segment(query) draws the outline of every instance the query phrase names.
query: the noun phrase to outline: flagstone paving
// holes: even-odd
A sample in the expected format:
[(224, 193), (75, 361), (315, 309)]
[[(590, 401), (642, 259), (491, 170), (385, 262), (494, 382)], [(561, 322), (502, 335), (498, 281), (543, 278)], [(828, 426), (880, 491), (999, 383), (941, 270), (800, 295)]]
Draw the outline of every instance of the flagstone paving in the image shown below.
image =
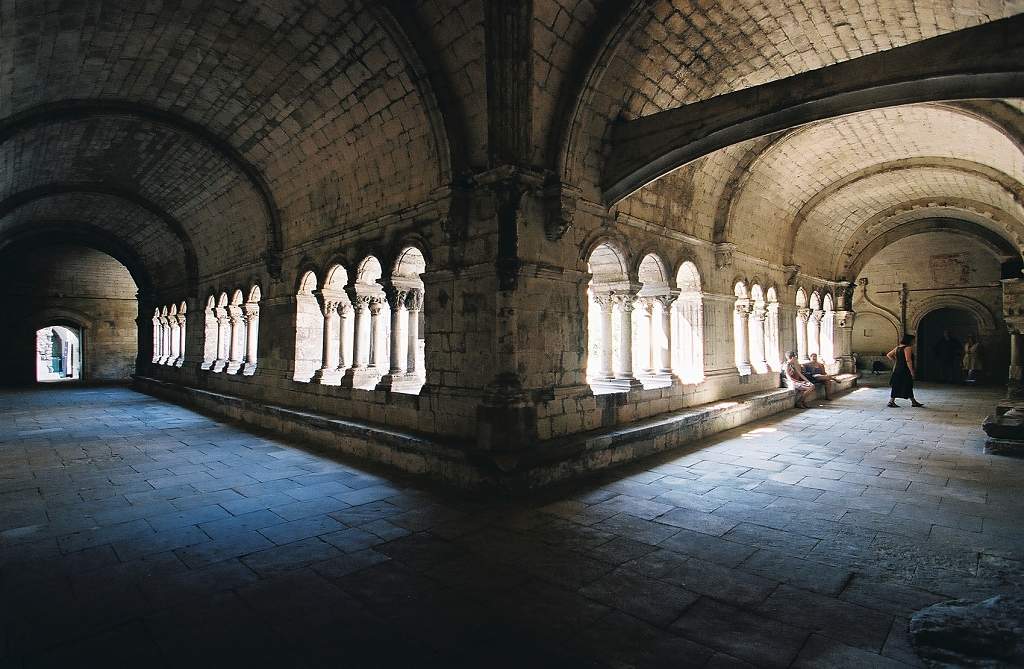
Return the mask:
[(123, 388), (5, 391), (0, 396), (0, 663), (5, 666), (320, 666), (694, 666), (917, 666), (906, 633), (910, 613), (937, 601), (1024, 592), (1024, 461), (983, 454), (980, 422), (998, 398), (993, 391), (935, 386), (919, 390), (926, 409), (887, 409), (885, 389), (863, 388), (807, 411), (783, 413), (642, 463), (512, 501), (466, 496), (214, 420)]

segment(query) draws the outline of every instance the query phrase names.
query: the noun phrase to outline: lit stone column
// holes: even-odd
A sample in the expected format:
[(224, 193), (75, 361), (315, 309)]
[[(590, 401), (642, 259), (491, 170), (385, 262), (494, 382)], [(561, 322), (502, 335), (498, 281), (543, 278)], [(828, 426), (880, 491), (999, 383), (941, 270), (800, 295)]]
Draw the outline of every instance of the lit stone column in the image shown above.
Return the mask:
[(418, 357), (420, 320), (423, 304), (423, 291), (414, 289), (409, 292), (406, 300), (408, 340), (407, 349), (407, 374), (419, 378), (423, 376)]
[(639, 352), (640, 358), (641, 372), (643, 376), (654, 375), (654, 362), (655, 334), (653, 326), (653, 298), (639, 298), (633, 303), (639, 307), (640, 319), (640, 331), (637, 335), (643, 347)]
[(636, 298), (634, 293), (618, 293), (613, 295), (617, 309), (619, 321), (619, 340), (614, 363), (614, 370), (615, 378), (629, 381), (634, 379), (633, 370), (632, 339), (632, 312), (634, 308)]
[(153, 326), (153, 336), (152, 347), (153, 353), (151, 361), (154, 363), (158, 363), (161, 354), (162, 334), (158, 315), (154, 315), (152, 320)]
[(259, 319), (260, 310), (258, 304), (252, 303), (245, 303), (243, 306), (243, 317), (245, 322), (246, 332), (246, 345), (244, 365), (242, 371), (244, 375), (252, 375), (255, 371), (257, 366), (257, 362)]
[(322, 384), (332, 385), (338, 382), (338, 356), (340, 347), (338, 341), (338, 328), (339, 316), (338, 311), (339, 301), (327, 295), (321, 295), (322, 303), (322, 310), (324, 321), (323, 326), (322, 349), (322, 365), (314, 374), (314, 380)]
[(354, 327), (353, 369), (365, 369), (368, 365), (369, 360), (370, 328), (369, 296), (358, 296), (354, 308), (355, 312)]
[(1018, 399), (1024, 396), (1024, 333), (1020, 330), (1012, 330), (1010, 334), (1010, 358), (1008, 374), (1007, 397), (1013, 399)]
[(340, 318), (339, 325), (339, 340), (338, 371), (343, 372), (352, 366), (353, 342), (354, 329), (353, 318), (353, 309), (351, 303), (345, 301), (340, 304), (338, 309)]
[(798, 361), (805, 362), (809, 361), (808, 352), (808, 342), (807, 338), (808, 332), (808, 323), (810, 310), (806, 308), (799, 308), (797, 312), (796, 333)]
[(178, 356), (174, 362), (175, 366), (180, 367), (183, 365), (186, 353), (186, 328), (187, 318), (185, 314), (181, 313), (176, 316), (178, 323), (178, 335), (179, 339), (178, 348)]
[(599, 345), (599, 353), (596, 379), (613, 379), (613, 321), (614, 301), (609, 294), (594, 295), (594, 301), (600, 309), (600, 328), (599, 332), (594, 333)]
[(390, 356), (390, 367), (389, 372), (392, 376), (405, 374), (407, 370), (409, 337), (408, 330), (408, 311), (406, 305), (408, 291), (404, 289), (396, 289), (390, 296), (391, 311)]
[(852, 344), (853, 327), (856, 315), (853, 311), (844, 310), (832, 312), (835, 320), (834, 331), (834, 349), (833, 354), (835, 359), (839, 364), (838, 373), (856, 373), (856, 368), (852, 353), (853, 349)]
[(226, 370), (227, 374), (233, 374), (238, 372), (242, 368), (244, 354), (242, 338), (244, 332), (244, 328), (242, 308), (237, 305), (231, 305), (227, 307), (230, 331), (229, 338), (229, 358)]
[(383, 305), (382, 298), (379, 297), (372, 300), (369, 305), (371, 317), (371, 325), (370, 330), (372, 338), (371, 358), (369, 367), (379, 373), (383, 373), (385, 366), (384, 353), (387, 347), (387, 343), (385, 340), (384, 322), (381, 316)]
[(216, 307), (214, 311), (217, 322), (217, 357), (214, 362), (212, 369), (213, 372), (221, 372), (226, 368), (228, 361), (228, 347), (229, 325), (227, 310), (225, 307)]
[(762, 374), (767, 368), (766, 343), (766, 329), (767, 311), (764, 305), (752, 306), (749, 318), (750, 336), (749, 342), (750, 350), (750, 361), (753, 369)]
[(767, 305), (766, 309), (767, 313), (765, 325), (765, 337), (766, 361), (770, 370), (779, 371), (781, 368), (780, 335), (780, 321), (779, 317), (780, 309), (780, 305), (776, 302), (772, 302)]
[(166, 364), (171, 365), (175, 364), (179, 355), (179, 328), (176, 315), (168, 315), (169, 345), (169, 352), (166, 360)]
[(656, 297), (661, 307), (660, 328), (657, 329), (655, 339), (652, 343), (652, 348), (656, 348), (658, 355), (657, 370), (659, 374), (667, 375), (672, 373), (671, 353), (673, 344), (672, 339), (671, 317), (672, 307), (678, 295), (671, 294)]
[(812, 310), (810, 314), (807, 325), (807, 336), (808, 356), (812, 353), (817, 353), (820, 358), (821, 353), (820, 348), (820, 342), (821, 320), (824, 314), (823, 310)]
[(749, 325), (751, 305), (748, 300), (737, 300), (735, 307), (736, 321), (735, 333), (736, 363), (740, 375), (749, 375), (752, 371), (750, 362), (749, 339)]

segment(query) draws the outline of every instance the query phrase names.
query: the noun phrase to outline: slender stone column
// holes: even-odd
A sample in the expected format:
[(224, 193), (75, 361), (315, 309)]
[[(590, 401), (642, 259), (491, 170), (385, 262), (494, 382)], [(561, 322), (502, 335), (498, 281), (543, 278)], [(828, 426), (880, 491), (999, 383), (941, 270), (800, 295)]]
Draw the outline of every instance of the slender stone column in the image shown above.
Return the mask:
[(358, 296), (355, 306), (354, 329), (353, 369), (364, 369), (368, 366), (370, 345), (370, 327), (369, 296)]
[(798, 359), (801, 363), (809, 361), (808, 350), (808, 323), (810, 310), (806, 308), (798, 308), (797, 314), (796, 334)]
[(185, 314), (179, 313), (176, 317), (178, 324), (178, 357), (172, 362), (175, 366), (180, 367), (183, 365), (186, 354), (186, 328), (187, 318)]
[(332, 385), (338, 382), (338, 359), (339, 347), (338, 326), (339, 316), (337, 311), (339, 304), (337, 300), (323, 295), (322, 307), (324, 320), (322, 344), (322, 366), (314, 373), (314, 379), (322, 384)]
[(808, 356), (812, 353), (816, 353), (821, 357), (820, 344), (820, 338), (821, 322), (824, 312), (821, 310), (811, 310), (807, 325), (807, 338)]
[(619, 339), (614, 362), (614, 374), (616, 379), (630, 380), (634, 379), (633, 370), (632, 329), (632, 314), (635, 304), (635, 294), (629, 293), (618, 293), (613, 295), (617, 309), (617, 313), (619, 320)]
[(735, 343), (736, 349), (736, 365), (740, 375), (749, 375), (752, 370), (750, 362), (749, 339), (749, 321), (751, 306), (748, 300), (742, 299), (736, 301), (735, 309), (736, 319), (735, 335), (736, 339)]
[(244, 349), (244, 341), (242, 341), (244, 334), (244, 329), (243, 314), (241, 306), (235, 305), (227, 306), (230, 331), (229, 338), (229, 358), (226, 370), (227, 374), (233, 374), (238, 372), (241, 368), (243, 363)]
[(405, 374), (407, 370), (409, 337), (408, 332), (408, 311), (406, 305), (407, 291), (403, 289), (397, 289), (390, 297), (391, 308), (390, 359), (390, 365), (389, 374), (394, 375)]
[(380, 373), (384, 373), (385, 369), (385, 359), (384, 354), (387, 347), (385, 336), (384, 322), (381, 313), (383, 309), (383, 299), (379, 297), (372, 300), (369, 306), (371, 317), (371, 332), (372, 340), (371, 359), (369, 367)]
[(644, 375), (654, 375), (654, 367), (655, 331), (653, 327), (653, 298), (640, 298), (635, 301), (640, 310), (640, 331), (639, 336), (644, 345), (640, 352), (642, 369)]
[(229, 325), (227, 310), (225, 307), (217, 307), (214, 311), (217, 322), (217, 357), (214, 362), (212, 369), (213, 372), (221, 372), (226, 368), (228, 360), (228, 347)]
[(660, 327), (657, 332), (656, 341), (651, 344), (658, 352), (657, 370), (659, 374), (672, 374), (671, 354), (673, 343), (672, 339), (671, 316), (672, 308), (677, 296), (672, 294), (656, 297), (661, 306)]
[(767, 312), (764, 305), (752, 307), (749, 318), (750, 334), (749, 342), (751, 365), (753, 369), (760, 373), (767, 371), (766, 338), (766, 326)]
[(343, 372), (352, 366), (353, 342), (354, 329), (353, 318), (353, 308), (350, 302), (345, 301), (340, 304), (338, 309), (340, 318), (339, 325), (339, 338), (338, 371)]
[(158, 316), (155, 314), (152, 320), (153, 328), (153, 335), (152, 350), (153, 348), (152, 362), (158, 365), (162, 349), (162, 330)]
[(767, 314), (765, 324), (765, 351), (766, 361), (769, 368), (774, 371), (780, 371), (781, 367), (780, 336), (780, 329), (779, 314), (780, 306), (778, 302), (771, 302), (767, 304), (766, 310)]
[(260, 311), (258, 304), (252, 303), (245, 303), (243, 306), (243, 314), (246, 330), (246, 343), (245, 358), (242, 373), (245, 375), (251, 375), (255, 372), (257, 365), (259, 318)]
[(179, 354), (179, 335), (177, 319), (177, 315), (170, 315), (167, 317), (168, 323), (169, 343), (168, 350), (168, 355), (165, 362), (169, 365), (175, 364)]
[(1019, 399), (1024, 397), (1024, 333), (1020, 330), (1012, 330), (1010, 334), (1010, 358), (1008, 374), (1007, 397), (1011, 399)]
[(609, 294), (595, 295), (594, 300), (601, 312), (599, 321), (601, 329), (595, 333), (599, 346), (598, 366), (596, 378), (603, 379), (613, 379), (613, 319), (614, 301)]
[(423, 375), (418, 355), (419, 339), (420, 317), (423, 305), (423, 292), (418, 289), (414, 289), (409, 292), (406, 300), (408, 340), (407, 349), (407, 374), (421, 379)]

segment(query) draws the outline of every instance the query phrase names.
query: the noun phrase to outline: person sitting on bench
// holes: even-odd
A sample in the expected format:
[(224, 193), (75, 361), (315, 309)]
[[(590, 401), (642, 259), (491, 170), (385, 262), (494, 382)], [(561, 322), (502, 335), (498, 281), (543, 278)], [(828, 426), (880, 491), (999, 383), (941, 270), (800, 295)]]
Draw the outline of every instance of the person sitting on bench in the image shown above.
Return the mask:
[(803, 366), (803, 370), (806, 377), (814, 384), (823, 386), (826, 400), (832, 400), (831, 392), (834, 381), (834, 377), (828, 374), (826, 369), (823, 364), (819, 361), (816, 353), (810, 353), (810, 361)]

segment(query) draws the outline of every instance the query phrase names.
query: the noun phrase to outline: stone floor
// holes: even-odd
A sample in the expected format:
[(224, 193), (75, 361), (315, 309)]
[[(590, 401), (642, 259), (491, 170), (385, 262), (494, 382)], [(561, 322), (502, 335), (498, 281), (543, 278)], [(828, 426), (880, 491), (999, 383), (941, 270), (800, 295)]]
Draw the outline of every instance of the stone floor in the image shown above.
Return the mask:
[(983, 455), (980, 422), (997, 396), (986, 390), (931, 387), (918, 393), (927, 409), (886, 409), (884, 389), (863, 388), (806, 412), (788, 412), (654, 460), (514, 503), (470, 499), (251, 433), (124, 389), (47, 389), (0, 394), (0, 666), (305, 666), (676, 667), (767, 666), (877, 667), (915, 665), (905, 630), (910, 612), (939, 600), (1022, 590), (1024, 462)]

